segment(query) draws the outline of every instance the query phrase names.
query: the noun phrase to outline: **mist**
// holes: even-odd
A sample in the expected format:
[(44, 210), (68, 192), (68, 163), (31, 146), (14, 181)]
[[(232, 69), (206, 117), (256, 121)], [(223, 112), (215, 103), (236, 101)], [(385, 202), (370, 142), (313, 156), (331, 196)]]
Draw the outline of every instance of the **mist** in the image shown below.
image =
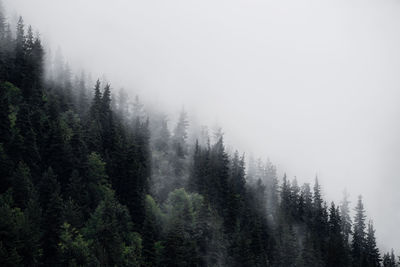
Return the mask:
[(400, 198), (398, 194), (400, 166), (398, 162), (400, 155), (400, 108), (398, 101), (400, 94), (400, 16), (400, 3), (396, 1), (316, 1), (312, 0), (258, 1), (157, 1), (53, 0), (4, 0), (8, 14), (23, 15), (26, 23), (37, 29), (53, 52), (60, 46), (67, 61), (77, 72), (82, 69), (90, 71), (93, 77), (105, 76), (115, 89), (123, 88), (133, 96), (138, 94), (148, 106), (156, 106), (174, 115), (183, 107), (201, 124), (222, 126), (228, 144), (253, 157), (269, 158), (276, 166), (281, 177), (285, 172), (290, 178), (296, 176), (300, 182), (312, 182), (317, 175), (323, 187), (323, 193), (328, 200), (340, 201), (344, 188), (349, 192), (354, 206), (358, 195), (363, 194), (368, 215), (376, 224), (378, 241), (384, 252), (392, 248), (399, 252)]

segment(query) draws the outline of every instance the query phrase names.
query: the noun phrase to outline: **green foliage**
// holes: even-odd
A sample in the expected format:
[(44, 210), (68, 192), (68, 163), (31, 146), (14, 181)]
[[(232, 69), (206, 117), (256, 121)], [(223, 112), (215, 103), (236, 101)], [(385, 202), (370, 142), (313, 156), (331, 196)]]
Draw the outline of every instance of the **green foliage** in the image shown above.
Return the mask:
[(97, 260), (101, 266), (134, 266), (127, 263), (141, 263), (141, 257), (142, 241), (139, 235), (133, 232), (132, 231), (132, 223), (127, 208), (117, 202), (112, 191), (108, 191), (105, 196), (105, 199), (101, 201), (89, 220), (83, 230), (84, 235), (90, 242), (90, 248)]
[(63, 223), (62, 230), (60, 237), (59, 249), (60, 251), (60, 260), (63, 266), (75, 267), (80, 266), (96, 266), (96, 262), (97, 263), (93, 257), (89, 248), (89, 242), (85, 240), (78, 230), (77, 230), (67, 223)]
[(24, 162), (20, 162), (17, 167), (12, 178), (13, 184), (12, 183), (13, 191), (13, 197), (15, 205), (20, 208), (24, 210), (28, 205), (29, 200), (33, 198), (34, 190), (33, 185), (31, 179), (30, 169)]
[(109, 194), (110, 186), (108, 182), (108, 177), (105, 170), (105, 162), (103, 162), (99, 154), (92, 152), (88, 157), (88, 167), (86, 176), (86, 180), (83, 182), (86, 187), (87, 193), (86, 205), (89, 212), (93, 211), (97, 206), (105, 197), (108, 192)]
[(43, 248), (43, 261), (47, 264), (59, 264), (58, 251), (58, 245), (61, 231), (63, 210), (63, 200), (60, 194), (60, 186), (57, 180), (57, 176), (56, 176), (50, 167), (43, 175), (42, 180), (40, 184), (40, 201), (43, 208), (43, 215), (44, 223), (42, 224), (43, 238), (42, 236)]
[(145, 220), (143, 224), (142, 236), (143, 242), (143, 255), (146, 265), (152, 266), (161, 263), (162, 250), (163, 248), (160, 242), (162, 228), (162, 224), (164, 219), (164, 215), (157, 204), (151, 196), (147, 194), (146, 199), (145, 209), (146, 211), (145, 216)]
[(28, 204), (24, 212), (19, 207), (14, 207), (15, 203), (13, 201), (11, 192), (9, 191), (0, 196), (0, 260), (1, 266), (36, 266), (39, 262), (42, 252), (39, 241), (40, 237), (39, 220), (40, 220), (41, 212), (37, 202), (35, 202), (35, 198), (31, 199)]
[(19, 238), (19, 233), (22, 228), (24, 217), (23, 212), (18, 208), (13, 208), (13, 201), (10, 192), (0, 195), (0, 255), (1, 253), (0, 261), (2, 266), (19, 266), (22, 260), (22, 258), (18, 251), (20, 249)]

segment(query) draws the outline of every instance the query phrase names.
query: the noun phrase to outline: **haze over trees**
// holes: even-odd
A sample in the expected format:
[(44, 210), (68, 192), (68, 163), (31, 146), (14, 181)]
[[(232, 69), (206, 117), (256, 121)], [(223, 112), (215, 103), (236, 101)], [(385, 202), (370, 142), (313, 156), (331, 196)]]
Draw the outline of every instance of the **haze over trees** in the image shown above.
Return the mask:
[(44, 72), (45, 53), (39, 35), (20, 18), (16, 29), (11, 29), (6, 19), (4, 11), (0, 8), (0, 266), (278, 266), (348, 266), (355, 267), (398, 266), (398, 260), (393, 252), (382, 254), (377, 247), (373, 222), (367, 219), (362, 199), (358, 199), (353, 217), (346, 194), (341, 204), (325, 203), (319, 183), (299, 185), (295, 179), (277, 177), (276, 167), (270, 162), (251, 160), (246, 168), (246, 157), (239, 152), (228, 153), (222, 133), (218, 133), (212, 141), (206, 132), (197, 133), (197, 140), (192, 143), (188, 137), (190, 122), (185, 111), (181, 112), (175, 125), (171, 125), (163, 113), (148, 113), (138, 97), (130, 101), (125, 93), (114, 94), (112, 86), (99, 80), (92, 84), (83, 73), (74, 78), (67, 64), (57, 54), (48, 71)]

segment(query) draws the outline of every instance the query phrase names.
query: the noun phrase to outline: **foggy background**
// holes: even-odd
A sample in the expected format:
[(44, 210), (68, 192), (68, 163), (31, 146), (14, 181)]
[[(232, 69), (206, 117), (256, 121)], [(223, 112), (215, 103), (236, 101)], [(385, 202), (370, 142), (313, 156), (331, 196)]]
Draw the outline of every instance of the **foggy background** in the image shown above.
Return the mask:
[(384, 253), (392, 247), (399, 253), (400, 249), (400, 178), (400, 104), (400, 0), (337, 0), (333, 1), (311, 0), (204, 0), (200, 1), (178, 0), (163, 1), (159, 0), (134, 1), (128, 0), (3, 0), (8, 13), (13, 21), (19, 14), (39, 32), (54, 52), (59, 45), (65, 57), (74, 70), (84, 69), (91, 72), (94, 79), (104, 74), (117, 92), (121, 86), (133, 94), (139, 94), (146, 104), (157, 105), (174, 115), (183, 107), (202, 124), (222, 125), (228, 144), (256, 157), (269, 158), (277, 167), (281, 176), (285, 171), (290, 178), (297, 177), (300, 182), (313, 182), (316, 173), (323, 187), (325, 199), (340, 202), (344, 188), (350, 193), (353, 208), (358, 194), (363, 194), (368, 216), (374, 221), (378, 242)]

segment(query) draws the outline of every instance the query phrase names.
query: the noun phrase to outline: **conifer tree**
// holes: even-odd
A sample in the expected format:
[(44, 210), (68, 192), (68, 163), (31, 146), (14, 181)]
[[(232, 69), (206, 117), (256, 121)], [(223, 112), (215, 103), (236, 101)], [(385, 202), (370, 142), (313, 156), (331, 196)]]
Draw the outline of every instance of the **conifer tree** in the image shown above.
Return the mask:
[(59, 264), (58, 246), (62, 223), (63, 201), (60, 192), (60, 185), (57, 180), (57, 178), (50, 167), (43, 175), (40, 185), (40, 201), (43, 208), (43, 222), (42, 226), (43, 232), (42, 242), (43, 244), (43, 262), (48, 265), (55, 265)]
[(383, 265), (383, 267), (397, 267), (398, 265), (397, 263), (396, 265), (396, 260), (393, 249), (392, 249), (390, 254), (389, 252), (384, 254), (382, 263)]
[(170, 133), (168, 128), (168, 124), (167, 117), (163, 116), (160, 121), (160, 126), (157, 132), (155, 133), (156, 135), (154, 142), (154, 146), (156, 150), (164, 153), (167, 154), (169, 150), (170, 142)]
[(361, 196), (359, 196), (357, 204), (355, 211), (356, 213), (354, 219), (353, 235), (352, 246), (352, 261), (353, 259), (352, 266), (355, 267), (360, 267), (364, 265), (365, 259), (365, 251), (366, 239), (365, 235), (366, 235), (365, 231), (366, 227), (365, 222), (365, 212)]
[(329, 210), (329, 229), (327, 255), (327, 266), (347, 266), (344, 242), (341, 231), (341, 218), (339, 213), (339, 209), (337, 209), (333, 201)]
[(84, 239), (84, 238), (80, 232), (67, 223), (64, 223), (62, 227), (59, 246), (60, 252), (60, 261), (63, 266), (95, 266), (99, 264), (94, 257), (90, 250), (88, 241)]
[[(18, 86), (24, 86), (25, 79), (26, 73), (26, 64), (25, 59), (26, 45), (25, 26), (22, 17), (20, 17), (17, 23), (16, 35), (15, 44), (15, 56), (14, 69), (12, 79), (11, 81), (14, 83)], [(24, 96), (27, 96), (26, 91), (23, 91)]]
[(189, 123), (187, 119), (187, 115), (185, 111), (183, 110), (182, 110), (179, 116), (179, 118), (175, 128), (173, 132), (173, 147), (178, 158), (184, 158), (187, 153), (187, 146), (186, 141), (188, 136), (187, 135), (187, 130)]
[(5, 38), (6, 24), (7, 24), (5, 14), (3, 4), (1, 0), (0, 2), (0, 42)]
[(143, 234), (142, 238), (143, 244), (143, 257), (147, 265), (152, 266), (156, 265), (161, 259), (157, 252), (157, 243), (160, 239), (160, 235), (162, 227), (161, 222), (162, 224), (162, 214), (160, 209), (157, 204), (151, 196), (147, 194), (146, 199), (146, 208), (145, 206), (146, 212), (145, 220), (143, 223), (143, 228), (142, 232)]
[(110, 188), (108, 179), (108, 175), (106, 173), (105, 164), (102, 160), (99, 154), (92, 152), (88, 157), (88, 165), (86, 174), (83, 183), (86, 188), (87, 192), (87, 198), (85, 202), (85, 206), (84, 210), (86, 215), (94, 211), (99, 204), (104, 198), (106, 194)]
[(86, 239), (90, 240), (90, 248), (97, 261), (99, 266), (140, 266), (142, 262), (141, 254), (142, 246), (142, 241), (140, 237), (137, 233), (132, 232), (132, 223), (127, 208), (118, 203), (114, 196), (113, 190), (109, 190), (94, 212), (83, 230), (84, 235)]
[(340, 206), (341, 224), (341, 229), (345, 242), (346, 247), (350, 242), (350, 238), (352, 223), (350, 215), (350, 210), (349, 206), (350, 202), (348, 199), (348, 194), (344, 191), (344, 196)]
[(12, 189), (13, 194), (13, 198), (15, 205), (23, 210), (27, 208), (30, 199), (33, 198), (33, 192), (34, 188), (31, 179), (31, 175), (29, 167), (23, 162), (20, 162), (17, 167), (12, 178), (13, 184), (12, 183), (13, 191)]
[(89, 151), (94, 152), (98, 152), (98, 153), (102, 152), (102, 146), (103, 142), (101, 133), (102, 133), (101, 123), (100, 119), (101, 114), (102, 94), (100, 90), (100, 82), (101, 81), (97, 80), (94, 90), (94, 95), (90, 109), (89, 113), (90, 113), (88, 121), (89, 126), (86, 135), (86, 143), (87, 141)]
[(19, 233), (22, 228), (21, 222), (23, 221), (23, 213), (20, 208), (13, 207), (14, 205), (11, 192), (9, 191), (0, 195), (0, 224), (2, 231), (0, 231), (0, 266), (20, 266), (22, 263), (22, 256), (19, 251), (21, 247), (21, 243), (19, 239)]
[(377, 247), (375, 236), (375, 232), (372, 221), (369, 221), (368, 224), (366, 238), (365, 250), (366, 258), (366, 265), (364, 266), (373, 267), (377, 267), (381, 266), (380, 261), (381, 263), (381, 259), (380, 255), (379, 250)]

